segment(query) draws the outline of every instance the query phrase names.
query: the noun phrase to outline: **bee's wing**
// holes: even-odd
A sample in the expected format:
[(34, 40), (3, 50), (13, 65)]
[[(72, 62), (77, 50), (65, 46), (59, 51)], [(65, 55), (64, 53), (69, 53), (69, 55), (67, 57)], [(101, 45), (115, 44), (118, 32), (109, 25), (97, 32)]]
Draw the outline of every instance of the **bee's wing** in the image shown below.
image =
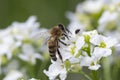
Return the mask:
[(50, 35), (49, 30), (43, 29), (44, 30), (39, 30), (32, 34), (31, 37), (32, 39), (37, 40), (44, 39), (42, 40), (46, 43), (50, 37)]

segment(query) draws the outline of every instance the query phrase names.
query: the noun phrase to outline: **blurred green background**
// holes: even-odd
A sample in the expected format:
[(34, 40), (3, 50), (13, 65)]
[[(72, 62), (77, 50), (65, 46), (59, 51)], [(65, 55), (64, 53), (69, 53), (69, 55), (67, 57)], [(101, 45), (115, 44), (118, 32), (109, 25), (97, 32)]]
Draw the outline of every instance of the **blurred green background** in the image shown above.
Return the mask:
[(19, 21), (21, 22), (26, 20), (29, 16), (33, 15), (37, 16), (38, 20), (41, 24), (41, 27), (50, 27), (55, 25), (59, 23), (64, 23), (62, 24), (67, 25), (69, 21), (68, 20), (65, 16), (66, 11), (74, 11), (76, 7), (77, 4), (83, 0), (0, 0), (0, 28), (2, 28), (6, 27), (12, 23), (14, 21)]
[[(64, 23), (62, 24), (67, 25), (69, 22), (70, 21), (66, 18), (65, 13), (68, 11), (72, 11), (74, 12), (76, 8), (76, 5), (84, 0), (0, 0), (0, 29), (3, 28), (7, 27), (14, 21), (24, 22), (25, 21), (29, 18), (29, 16), (35, 15), (38, 19), (38, 22), (40, 22), (42, 28), (43, 27), (49, 28), (59, 23)], [(100, 74), (103, 75), (101, 76), (106, 78), (103, 80), (119, 80), (120, 76), (119, 78), (120, 72), (120, 64), (119, 59), (120, 59), (117, 55), (118, 58), (115, 57), (115, 60), (111, 66), (107, 67), (104, 64), (103, 71), (104, 69), (103, 73), (100, 68)], [(73, 76), (72, 77), (70, 73), (67, 80), (73, 80), (73, 78), (76, 80), (77, 80), (78, 76), (79, 75), (73, 77)], [(46, 61), (46, 64), (43, 64), (41, 69), (39, 71), (43, 70), (43, 68), (48, 69), (44, 67), (47, 65), (48, 68), (48, 65)], [(107, 62), (103, 63), (106, 64), (106, 63)], [(33, 76), (32, 76), (30, 77), (35, 77)], [(39, 63), (38, 66), (40, 65)], [(42, 73), (41, 71), (40, 74)], [(104, 72), (104, 76), (103, 74)]]

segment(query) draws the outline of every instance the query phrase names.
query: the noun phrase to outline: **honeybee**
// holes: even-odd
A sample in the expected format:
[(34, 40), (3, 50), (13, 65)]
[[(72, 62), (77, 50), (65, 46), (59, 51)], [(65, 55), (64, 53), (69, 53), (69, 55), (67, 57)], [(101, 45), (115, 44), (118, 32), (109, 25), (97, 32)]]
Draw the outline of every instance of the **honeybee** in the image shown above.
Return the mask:
[[(60, 46), (59, 43), (61, 43), (66, 46), (69, 45), (65, 43), (61, 40), (61, 36), (62, 37), (69, 39), (68, 33), (70, 33), (70, 31), (61, 24), (58, 24), (58, 25), (50, 29), (49, 32), (50, 36), (49, 34), (49, 39), (47, 41), (48, 48), (50, 55), (50, 56), (53, 61), (56, 61), (57, 60), (56, 53), (58, 53), (58, 55), (62, 62), (62, 57), (60, 51), (59, 50)], [(46, 32), (45, 34), (47, 34)]]

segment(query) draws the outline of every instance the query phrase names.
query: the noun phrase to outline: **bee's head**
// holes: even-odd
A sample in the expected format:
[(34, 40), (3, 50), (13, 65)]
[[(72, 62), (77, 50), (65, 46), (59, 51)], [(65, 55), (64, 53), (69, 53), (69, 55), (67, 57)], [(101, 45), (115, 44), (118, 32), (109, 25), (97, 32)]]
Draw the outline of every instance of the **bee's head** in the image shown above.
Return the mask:
[(64, 33), (65, 31), (65, 29), (63, 25), (62, 24), (58, 24), (59, 29), (61, 29)]

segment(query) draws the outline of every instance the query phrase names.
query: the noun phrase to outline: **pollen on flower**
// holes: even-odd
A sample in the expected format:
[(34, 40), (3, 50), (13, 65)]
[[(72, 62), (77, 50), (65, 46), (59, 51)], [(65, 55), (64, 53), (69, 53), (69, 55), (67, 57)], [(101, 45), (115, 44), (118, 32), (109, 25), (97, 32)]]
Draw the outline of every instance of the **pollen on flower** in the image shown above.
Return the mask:
[(106, 48), (106, 46), (105, 42), (102, 41), (100, 44), (101, 49), (102, 48)]

